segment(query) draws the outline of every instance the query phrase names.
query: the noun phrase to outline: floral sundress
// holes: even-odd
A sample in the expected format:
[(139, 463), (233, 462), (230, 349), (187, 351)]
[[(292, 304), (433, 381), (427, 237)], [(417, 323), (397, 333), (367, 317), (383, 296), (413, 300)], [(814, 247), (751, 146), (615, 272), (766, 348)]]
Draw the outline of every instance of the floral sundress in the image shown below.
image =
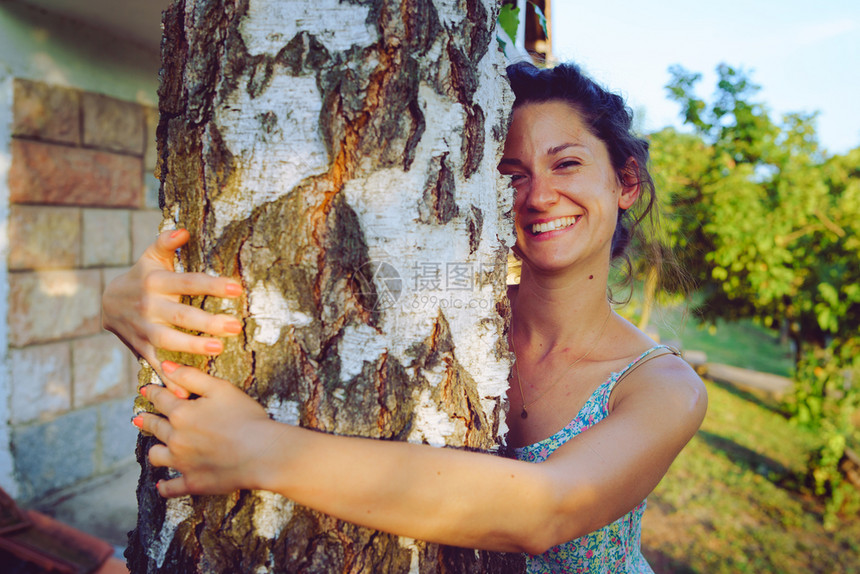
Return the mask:
[[(560, 544), (539, 555), (527, 555), (527, 573), (532, 574), (561, 573), (584, 574), (654, 574), (641, 552), (641, 523), (646, 504), (644, 499), (639, 505), (613, 523), (579, 538)], [(545, 461), (555, 450), (577, 435), (601, 421), (609, 414), (608, 407), (610, 395), (615, 386), (625, 373), (658, 350), (665, 349), (677, 354), (675, 350), (665, 345), (658, 345), (649, 349), (620, 371), (613, 373), (592, 394), (574, 419), (558, 432), (544, 440), (513, 450), (518, 460), (537, 463)]]

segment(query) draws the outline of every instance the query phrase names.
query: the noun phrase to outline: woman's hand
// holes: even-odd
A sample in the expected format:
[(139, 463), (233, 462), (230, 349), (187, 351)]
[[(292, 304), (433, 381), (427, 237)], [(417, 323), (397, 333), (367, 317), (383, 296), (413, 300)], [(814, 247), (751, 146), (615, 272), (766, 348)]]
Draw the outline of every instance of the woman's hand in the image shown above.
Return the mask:
[(177, 384), (187, 391), (200, 396), (194, 399), (181, 398), (164, 387), (149, 384), (140, 391), (164, 416), (144, 412), (133, 420), (135, 426), (154, 435), (165, 444), (153, 446), (149, 452), (149, 460), (155, 466), (166, 466), (178, 470), (183, 476), (160, 482), (157, 487), (161, 496), (172, 497), (188, 494), (224, 494), (239, 489), (260, 488), (259, 476), (266, 471), (265, 456), (279, 436), (290, 427), (270, 420), (263, 407), (229, 382), (209, 375), (195, 368), (164, 361), (162, 368)]
[(162, 372), (156, 354), (156, 348), (205, 355), (216, 355), (223, 351), (223, 343), (216, 338), (183, 333), (174, 327), (207, 333), (216, 337), (234, 336), (242, 331), (242, 322), (226, 314), (213, 314), (179, 302), (182, 295), (206, 295), (227, 298), (238, 297), (242, 292), (241, 285), (227, 278), (212, 277), (203, 273), (177, 273), (173, 270), (175, 250), (187, 243), (191, 234), (182, 229), (161, 233), (155, 243), (149, 246), (140, 258), (128, 272), (114, 279), (106, 288), (102, 298), (103, 327), (117, 335), (127, 346), (150, 363), (173, 391), (177, 389)]

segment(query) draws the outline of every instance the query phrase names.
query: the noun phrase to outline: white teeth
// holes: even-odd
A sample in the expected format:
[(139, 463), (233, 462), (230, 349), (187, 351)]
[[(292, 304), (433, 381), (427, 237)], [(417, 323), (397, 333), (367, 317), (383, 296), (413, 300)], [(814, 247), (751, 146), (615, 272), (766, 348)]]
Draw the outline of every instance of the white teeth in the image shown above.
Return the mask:
[(551, 221), (532, 225), (532, 234), (538, 234), (563, 228), (574, 224), (578, 218), (575, 217), (563, 217)]

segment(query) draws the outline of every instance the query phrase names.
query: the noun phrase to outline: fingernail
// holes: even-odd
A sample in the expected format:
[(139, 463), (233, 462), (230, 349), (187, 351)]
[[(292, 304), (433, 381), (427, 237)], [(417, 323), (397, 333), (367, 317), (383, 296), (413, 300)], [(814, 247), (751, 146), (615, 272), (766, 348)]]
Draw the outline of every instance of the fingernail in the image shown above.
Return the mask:
[(242, 294), (242, 289), (241, 285), (234, 283), (229, 283), (225, 288), (225, 293), (229, 296), (238, 296)]
[(146, 397), (147, 392), (147, 388), (148, 387), (144, 386), (139, 389), (141, 396)]
[(132, 419), (132, 423), (135, 427), (140, 428), (142, 428), (143, 422), (142, 416), (138, 415)]
[(155, 486), (157, 490), (160, 490), (160, 485), (161, 485), (163, 481), (162, 480), (158, 480)]
[(224, 326), (224, 330), (229, 333), (236, 334), (241, 333), (242, 329), (242, 324), (237, 320), (228, 320)]
[(175, 238), (182, 233), (183, 230), (181, 229), (177, 229), (172, 232), (169, 237), (171, 238)]
[(183, 389), (179, 388), (177, 388), (173, 390), (173, 394), (178, 398), (182, 399), (186, 399), (189, 398), (189, 394)]
[(223, 344), (219, 341), (208, 341), (205, 345), (205, 351), (208, 353), (216, 354), (220, 353), (223, 349)]
[(171, 361), (163, 361), (161, 365), (163, 371), (168, 374), (172, 374), (179, 366), (179, 365)]

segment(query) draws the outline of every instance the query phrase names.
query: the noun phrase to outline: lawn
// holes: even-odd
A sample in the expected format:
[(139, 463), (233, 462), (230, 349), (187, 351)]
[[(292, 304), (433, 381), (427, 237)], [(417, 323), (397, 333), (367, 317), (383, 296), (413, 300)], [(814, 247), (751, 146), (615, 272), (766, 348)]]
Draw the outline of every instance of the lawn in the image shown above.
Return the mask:
[[(823, 503), (804, 484), (806, 455), (820, 443), (817, 435), (789, 423), (776, 406), (728, 386), (706, 381), (709, 393), (709, 411), (701, 429), (677, 460), (650, 498), (644, 520), (643, 549), (657, 574), (678, 573), (860, 573), (860, 515), (843, 516), (836, 531), (826, 531), (822, 524)], [(790, 373), (790, 352), (773, 333), (751, 323), (719, 325), (716, 332), (698, 329), (690, 318), (681, 329), (671, 329), (681, 315), (677, 310), (665, 312), (655, 320), (663, 340), (679, 340), (685, 349), (705, 350), (709, 360), (786, 375)]]
[(690, 312), (680, 306), (659, 310), (652, 315), (651, 327), (656, 330), (663, 341), (681, 341), (684, 350), (697, 350), (705, 352), (710, 362), (722, 363), (744, 368), (790, 377), (793, 369), (793, 356), (790, 343), (780, 342), (778, 334), (749, 320), (727, 323), (721, 320), (714, 326), (705, 327), (699, 324)]
[(825, 531), (821, 519), (823, 507), (801, 484), (806, 453), (818, 443), (815, 436), (791, 425), (783, 416), (751, 398), (726, 387), (709, 382), (709, 411), (701, 430), (677, 459), (667, 475), (651, 496), (644, 520), (643, 548), (657, 573), (827, 573), (860, 572), (860, 517), (843, 517), (840, 527), (834, 532)]

